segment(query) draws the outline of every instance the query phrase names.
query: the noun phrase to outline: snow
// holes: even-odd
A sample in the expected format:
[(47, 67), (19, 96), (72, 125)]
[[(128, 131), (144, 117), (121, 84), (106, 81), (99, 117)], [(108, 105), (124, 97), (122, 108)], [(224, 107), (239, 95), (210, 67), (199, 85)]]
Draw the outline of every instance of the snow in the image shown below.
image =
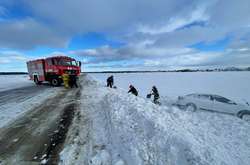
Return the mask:
[(30, 80), (29, 81), (29, 76), (27, 75), (0, 75), (0, 91), (4, 91), (6, 90), (18, 88), (28, 86), (34, 85), (34, 82)]
[[(107, 88), (104, 83), (109, 74), (94, 74), (82, 76), (81, 85), (81, 96), (77, 110), (71, 126), (69, 128), (65, 143), (60, 154), (60, 160), (59, 164), (64, 165), (76, 164), (97, 165), (137, 165), (152, 164), (163, 165), (167, 164), (176, 165), (234, 165), (239, 164), (244, 165), (248, 165), (250, 161), (250, 123), (233, 116), (222, 114), (203, 111), (192, 112), (184, 111), (172, 106), (169, 102), (160, 106), (154, 104), (149, 100), (145, 98), (146, 94), (150, 91), (152, 84), (158, 87), (163, 103), (166, 98), (172, 101), (176, 96), (194, 93), (209, 93), (222, 95), (236, 101), (244, 99), (250, 102), (250, 89), (249, 85), (250, 79), (249, 72), (213, 72), (211, 73), (157, 73), (123, 74), (114, 74), (116, 89)], [(47, 99), (55, 97), (62, 88), (44, 88), (41, 92), (31, 97), (28, 97), (19, 102), (8, 102), (0, 106), (0, 128), (3, 128), (18, 118), (23, 116)], [(0, 85), (0, 90), (5, 90), (23, 86), (29, 86), (32, 82), (21, 76), (0, 76), (1, 80)], [(139, 97), (127, 93), (127, 88), (130, 83), (139, 89)], [(44, 155), (40, 160), (42, 165), (48, 163), (47, 162)], [(16, 138), (13, 142), (17, 143), (22, 139)], [(99, 78), (100, 82), (96, 81)]]
[(43, 159), (41, 162), (41, 164), (46, 164), (47, 163), (47, 159)]
[[(150, 91), (153, 85), (157, 87), (161, 96), (165, 96), (171, 98), (175, 98), (178, 96), (194, 93), (198, 93), (217, 94), (228, 98), (233, 100), (237, 102), (243, 102), (247, 101), (250, 102), (250, 88), (249, 84), (250, 80), (250, 72), (184, 72), (167, 72), (163, 73), (117, 73), (113, 74), (115, 86), (122, 88), (126, 90), (128, 89), (129, 84), (133, 84), (138, 90), (140, 96), (145, 97)], [(101, 81), (104, 85), (106, 82), (106, 78), (112, 74), (91, 73), (91, 75), (97, 80)]]
[[(210, 164), (217, 165), (236, 165), (234, 164), (248, 165), (250, 161), (250, 123), (244, 121), (233, 116), (226, 115), (208, 112), (187, 112), (171, 106), (159, 106), (142, 97), (137, 97), (127, 93), (121, 89), (110, 89), (95, 81), (89, 76), (85, 76), (82, 85), (82, 92), (80, 105), (80, 109), (71, 126), (65, 143), (65, 147), (60, 154), (60, 164), (114, 164), (118, 165), (123, 164), (133, 165), (152, 164), (163, 165), (167, 164), (176, 165), (206, 165)], [(137, 80), (148, 84), (150, 83), (139, 78)], [(120, 79), (118, 75), (115, 75), (116, 79)]]

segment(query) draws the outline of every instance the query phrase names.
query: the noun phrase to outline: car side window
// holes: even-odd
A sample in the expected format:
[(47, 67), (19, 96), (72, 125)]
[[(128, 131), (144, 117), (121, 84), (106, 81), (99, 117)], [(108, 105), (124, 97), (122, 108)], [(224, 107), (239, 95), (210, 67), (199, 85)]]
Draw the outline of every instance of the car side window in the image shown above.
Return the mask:
[(201, 99), (210, 100), (210, 97), (207, 95), (199, 95), (200, 100)]
[(195, 98), (199, 98), (199, 95), (197, 95), (193, 94), (192, 97)]
[(189, 94), (185, 96), (189, 97), (195, 97), (195, 95), (193, 94)]
[(214, 97), (215, 100), (222, 103), (227, 103), (228, 104), (232, 102), (230, 100), (223, 97)]

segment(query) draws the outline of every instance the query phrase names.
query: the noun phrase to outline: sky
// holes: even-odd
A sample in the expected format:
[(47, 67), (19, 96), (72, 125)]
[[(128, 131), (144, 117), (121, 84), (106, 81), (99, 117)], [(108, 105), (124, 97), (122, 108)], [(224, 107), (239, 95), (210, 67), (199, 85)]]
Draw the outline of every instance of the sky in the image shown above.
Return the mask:
[(210, 1), (199, 0), (89, 0), (0, 0), (0, 72), (17, 71), (27, 71), (26, 66), (26, 61), (34, 59), (60, 55), (70, 56), (83, 62), (83, 71), (100, 71), (111, 70), (115, 71), (128, 70), (167, 70), (189, 68), (222, 68), (234, 66), (237, 67), (246, 67), (250, 66), (250, 0), (208, 0)]

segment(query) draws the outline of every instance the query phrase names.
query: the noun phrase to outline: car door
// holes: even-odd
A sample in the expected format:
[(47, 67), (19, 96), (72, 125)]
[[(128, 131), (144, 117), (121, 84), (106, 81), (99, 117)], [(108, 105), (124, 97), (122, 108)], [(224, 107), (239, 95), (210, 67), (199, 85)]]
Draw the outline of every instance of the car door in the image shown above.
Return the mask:
[(205, 95), (201, 94), (203, 95), (198, 95), (199, 101), (199, 103), (200, 109), (205, 110), (213, 110), (214, 104), (213, 106), (214, 103), (211, 98), (210, 95)]
[(227, 99), (223, 97), (218, 96), (214, 96), (214, 108), (216, 111), (225, 113), (234, 114), (235, 112), (235, 104), (233, 104), (233, 102), (228, 99)]

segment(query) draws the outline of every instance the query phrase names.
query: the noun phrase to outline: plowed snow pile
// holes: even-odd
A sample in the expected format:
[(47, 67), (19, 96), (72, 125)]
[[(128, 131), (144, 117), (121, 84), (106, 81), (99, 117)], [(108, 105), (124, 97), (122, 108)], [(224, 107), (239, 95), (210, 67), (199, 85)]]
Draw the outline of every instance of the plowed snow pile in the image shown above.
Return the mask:
[(66, 142), (65, 147), (61, 153), (61, 164), (93, 164), (97, 165), (112, 164), (120, 165), (125, 164), (130, 165), (151, 164), (164, 165), (168, 164), (173, 165), (187, 165), (191, 164), (204, 165), (208, 164), (229, 165), (248, 165), (250, 161), (250, 124), (233, 116), (207, 112), (186, 112), (173, 107), (162, 106), (158, 106), (143, 98), (133, 96), (119, 89), (109, 89), (98, 83), (90, 77), (86, 76), (82, 83), (82, 94), (81, 98), (80, 109), (76, 116), (70, 129)]

